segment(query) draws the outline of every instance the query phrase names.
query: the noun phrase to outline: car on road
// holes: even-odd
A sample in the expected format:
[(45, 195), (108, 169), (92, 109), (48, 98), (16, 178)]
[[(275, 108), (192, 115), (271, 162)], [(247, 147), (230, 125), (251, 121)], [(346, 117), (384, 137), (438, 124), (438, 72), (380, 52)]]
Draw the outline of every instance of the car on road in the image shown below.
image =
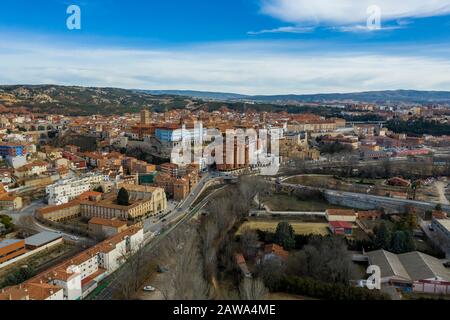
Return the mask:
[(434, 231), (434, 229), (432, 225), (430, 224), (429, 223), (428, 228), (430, 231)]
[(148, 292), (154, 292), (156, 289), (152, 286), (145, 286), (143, 289), (143, 291)]
[(162, 222), (166, 222), (167, 220), (168, 219), (164, 218), (163, 217)]

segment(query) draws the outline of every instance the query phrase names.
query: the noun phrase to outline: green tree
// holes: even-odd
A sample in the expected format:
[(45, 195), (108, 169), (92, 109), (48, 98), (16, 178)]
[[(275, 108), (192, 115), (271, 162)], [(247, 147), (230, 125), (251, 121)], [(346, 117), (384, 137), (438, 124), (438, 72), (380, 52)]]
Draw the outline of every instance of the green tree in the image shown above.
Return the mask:
[(129, 195), (128, 191), (124, 188), (121, 188), (119, 191), (117, 198), (117, 202), (118, 204), (123, 206), (127, 206), (130, 204), (129, 201)]
[(3, 282), (0, 283), (0, 287), (2, 288), (4, 287), (16, 285), (24, 282), (29, 279), (33, 277), (36, 273), (33, 267), (29, 266), (26, 267), (16, 268), (13, 272), (4, 278)]
[(393, 233), (391, 244), (390, 251), (397, 254), (409, 252), (413, 251), (416, 249), (413, 237), (411, 232), (405, 231), (397, 231)]
[(405, 252), (404, 251), (404, 245), (405, 239), (404, 232), (402, 231), (397, 231), (393, 234), (391, 242), (390, 251), (397, 254)]
[(418, 224), (417, 219), (415, 212), (411, 212), (411, 211), (406, 214), (404, 223), (406, 230), (412, 230), (416, 228)]
[(382, 222), (378, 229), (377, 229), (375, 237), (375, 245), (379, 248), (385, 249), (389, 248), (391, 240), (391, 236), (389, 230), (384, 222)]
[(0, 215), (0, 222), (4, 225), (6, 229), (9, 229), (13, 227), (14, 226), (12, 222), (12, 218), (6, 215)]
[(290, 224), (289, 222), (285, 221), (278, 223), (275, 235), (275, 239), (276, 243), (282, 246), (287, 250), (289, 250), (295, 247), (295, 235), (294, 230)]

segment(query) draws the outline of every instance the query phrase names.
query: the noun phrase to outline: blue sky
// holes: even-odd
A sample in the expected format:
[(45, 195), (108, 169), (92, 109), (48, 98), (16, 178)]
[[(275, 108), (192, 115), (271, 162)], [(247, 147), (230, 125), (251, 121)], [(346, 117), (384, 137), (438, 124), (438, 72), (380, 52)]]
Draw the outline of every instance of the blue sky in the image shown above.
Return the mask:
[[(30, 84), (47, 83), (153, 89), (186, 89), (259, 94), (338, 92), (390, 89), (450, 90), (450, 0), (313, 0), (153, 0), (149, 1), (79, 0), (4, 0), (0, 12), (0, 84), (26, 83)], [(81, 30), (68, 30), (66, 26), (66, 9), (71, 3), (81, 7)], [(381, 30), (367, 30), (368, 7), (374, 4), (381, 9)]]

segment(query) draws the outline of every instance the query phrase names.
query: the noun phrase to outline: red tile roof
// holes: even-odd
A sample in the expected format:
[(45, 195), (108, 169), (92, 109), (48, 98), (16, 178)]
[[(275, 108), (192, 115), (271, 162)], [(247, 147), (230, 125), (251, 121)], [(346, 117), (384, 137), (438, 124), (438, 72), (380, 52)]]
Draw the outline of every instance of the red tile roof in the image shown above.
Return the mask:
[(274, 254), (283, 259), (287, 259), (287, 258), (289, 255), (289, 253), (282, 247), (276, 244), (269, 244), (265, 246), (264, 251), (265, 254)]

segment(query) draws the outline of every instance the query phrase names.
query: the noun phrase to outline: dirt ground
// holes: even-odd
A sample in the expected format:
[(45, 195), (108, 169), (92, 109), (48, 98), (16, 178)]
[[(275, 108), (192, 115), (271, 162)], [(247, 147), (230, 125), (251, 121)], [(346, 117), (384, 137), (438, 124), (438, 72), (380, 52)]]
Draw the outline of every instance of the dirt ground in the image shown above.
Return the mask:
[(333, 209), (343, 208), (343, 207), (330, 204), (325, 201), (321, 200), (312, 200), (306, 201), (300, 200), (296, 197), (285, 194), (275, 194), (268, 197), (263, 198), (262, 202), (270, 208), (270, 210), (275, 211), (324, 211), (328, 209), (335, 208)]
[[(137, 293), (137, 299), (142, 300), (165, 300), (165, 297), (163, 293), (157, 288), (163, 287), (164, 282), (167, 281), (167, 274), (161, 273), (154, 273), (146, 280), (144, 284)], [(146, 286), (153, 286), (156, 290), (153, 292), (146, 292), (142, 289)]]

